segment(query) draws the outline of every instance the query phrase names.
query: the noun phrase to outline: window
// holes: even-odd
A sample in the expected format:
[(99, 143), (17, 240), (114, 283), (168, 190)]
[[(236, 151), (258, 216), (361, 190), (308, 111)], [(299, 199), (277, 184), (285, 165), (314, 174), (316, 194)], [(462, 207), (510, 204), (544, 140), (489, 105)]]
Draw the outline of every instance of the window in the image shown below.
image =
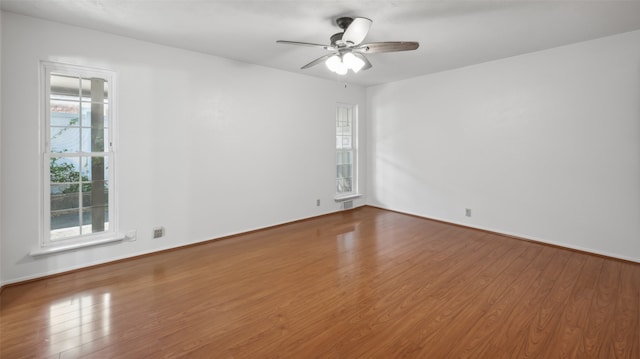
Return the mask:
[(357, 108), (355, 105), (346, 105), (340, 104), (337, 106), (336, 125), (336, 192), (338, 196), (351, 194), (355, 194), (357, 190), (356, 186), (357, 182), (356, 178), (357, 172), (356, 161), (357, 157), (355, 135)]
[(113, 122), (114, 74), (108, 71), (47, 62), (43, 64), (42, 72), (43, 102), (43, 149), (43, 246), (50, 246), (89, 242), (105, 238), (115, 233), (114, 193)]

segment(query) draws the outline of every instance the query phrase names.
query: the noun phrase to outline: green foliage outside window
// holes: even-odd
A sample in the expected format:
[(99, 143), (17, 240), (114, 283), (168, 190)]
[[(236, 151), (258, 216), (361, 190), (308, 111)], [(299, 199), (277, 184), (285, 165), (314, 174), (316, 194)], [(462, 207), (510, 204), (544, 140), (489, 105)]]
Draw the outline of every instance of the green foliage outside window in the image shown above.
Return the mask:
[[(61, 158), (50, 158), (50, 165), (51, 183), (64, 183), (69, 185), (61, 193), (77, 193), (79, 189), (80, 175), (78, 171), (73, 164), (66, 162), (60, 162)], [(88, 176), (84, 175), (81, 177), (82, 181), (82, 191), (87, 192), (91, 191), (91, 185)]]

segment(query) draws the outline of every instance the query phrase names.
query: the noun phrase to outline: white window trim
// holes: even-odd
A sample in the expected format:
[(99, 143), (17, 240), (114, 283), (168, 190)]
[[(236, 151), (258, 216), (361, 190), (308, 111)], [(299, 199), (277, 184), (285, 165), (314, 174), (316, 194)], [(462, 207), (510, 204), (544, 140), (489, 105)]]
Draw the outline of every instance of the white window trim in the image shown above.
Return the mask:
[(71, 243), (56, 245), (52, 245), (34, 248), (30, 251), (30, 256), (39, 256), (74, 250), (77, 249), (96, 246), (110, 243), (121, 242), (128, 238), (124, 234), (120, 233), (109, 233), (109, 235), (104, 234), (104, 238), (98, 238), (95, 236), (90, 240), (84, 241), (81, 243)]
[[(338, 101), (336, 108), (336, 117), (340, 107), (349, 107), (352, 111), (352, 149), (353, 153), (352, 174), (352, 191), (343, 193), (335, 193), (334, 198), (334, 202), (340, 202), (360, 197), (363, 195), (359, 193), (359, 145), (358, 141), (359, 113), (358, 114), (359, 108), (357, 104), (342, 103)], [(338, 150), (334, 148), (334, 161), (335, 159), (335, 154)], [(336, 132), (334, 124), (334, 134)], [(336, 162), (333, 169), (337, 166)], [(335, 182), (335, 176), (334, 178), (334, 184)]]
[[(116, 170), (117, 156), (117, 123), (116, 114), (117, 105), (116, 74), (112, 71), (90, 67), (42, 61), (40, 69), (40, 92), (39, 104), (41, 108), (40, 117), (40, 159), (41, 163), (40, 182), (40, 213), (39, 230), (40, 236), (38, 248), (31, 249), (30, 255), (35, 256), (65, 251), (125, 240), (125, 235), (118, 232), (117, 189), (117, 174)], [(82, 235), (75, 237), (53, 241), (49, 240), (50, 232), (50, 181), (45, 178), (49, 171), (49, 143), (50, 113), (49, 106), (50, 76), (53, 71), (80, 77), (101, 77), (107, 80), (109, 84), (109, 105), (108, 110), (109, 126), (109, 143), (106, 152), (109, 159), (110, 168), (109, 199), (109, 229), (99, 233)]]
[(348, 194), (342, 195), (337, 195), (334, 197), (334, 201), (337, 202), (341, 202), (354, 199), (361, 197), (362, 197), (362, 194), (360, 193), (352, 193)]

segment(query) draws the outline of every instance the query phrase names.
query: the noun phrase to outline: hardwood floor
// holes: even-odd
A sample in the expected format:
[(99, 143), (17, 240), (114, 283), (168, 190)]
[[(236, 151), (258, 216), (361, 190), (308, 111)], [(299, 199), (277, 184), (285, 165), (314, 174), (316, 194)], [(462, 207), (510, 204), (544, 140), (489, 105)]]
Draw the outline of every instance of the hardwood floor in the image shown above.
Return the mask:
[(640, 265), (543, 245), (373, 208), (365, 207), (242, 235), (225, 240), (153, 255), (5, 288), (0, 297), (0, 358), (145, 358), (177, 357), (210, 358), (462, 358), (640, 358)]

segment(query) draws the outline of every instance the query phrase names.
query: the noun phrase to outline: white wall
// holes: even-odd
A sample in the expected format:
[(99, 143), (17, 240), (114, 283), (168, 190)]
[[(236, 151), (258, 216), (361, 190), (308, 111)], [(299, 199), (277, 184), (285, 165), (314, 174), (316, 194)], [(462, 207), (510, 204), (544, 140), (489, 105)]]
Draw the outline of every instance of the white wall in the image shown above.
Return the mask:
[[(1, 94), (2, 86), (0, 86), (0, 203), (3, 203), (2, 198), (2, 165), (1, 167), (2, 159), (2, 105), (2, 98)], [(0, 205), (0, 289), (3, 284), (2, 277), (3, 279), (2, 270), (2, 229), (2, 206)], [(2, 82), (2, 26), (2, 16), (0, 16), (0, 85)]]
[[(515, 57), (367, 89), (369, 162), (368, 203), (381, 207), (636, 261), (640, 261), (640, 30), (619, 35)], [(472, 208), (472, 218), (465, 217), (465, 208)]]
[[(275, 70), (8, 13), (3, 13), (2, 90), (2, 154), (2, 280), (8, 283), (134, 255), (177, 246), (336, 211), (340, 204), (333, 202), (335, 167), (334, 153), (335, 107), (337, 102), (359, 104), (361, 118), (365, 117), (365, 89)], [(28, 252), (39, 243), (39, 165), (38, 73), (41, 60), (87, 65), (117, 71), (119, 132), (117, 185), (121, 231), (137, 230), (139, 240), (41, 257), (31, 257)], [(165, 225), (167, 237), (151, 240), (152, 227)], [(321, 199), (321, 206), (316, 208), (316, 199)], [(366, 202), (362, 197), (354, 206)]]

